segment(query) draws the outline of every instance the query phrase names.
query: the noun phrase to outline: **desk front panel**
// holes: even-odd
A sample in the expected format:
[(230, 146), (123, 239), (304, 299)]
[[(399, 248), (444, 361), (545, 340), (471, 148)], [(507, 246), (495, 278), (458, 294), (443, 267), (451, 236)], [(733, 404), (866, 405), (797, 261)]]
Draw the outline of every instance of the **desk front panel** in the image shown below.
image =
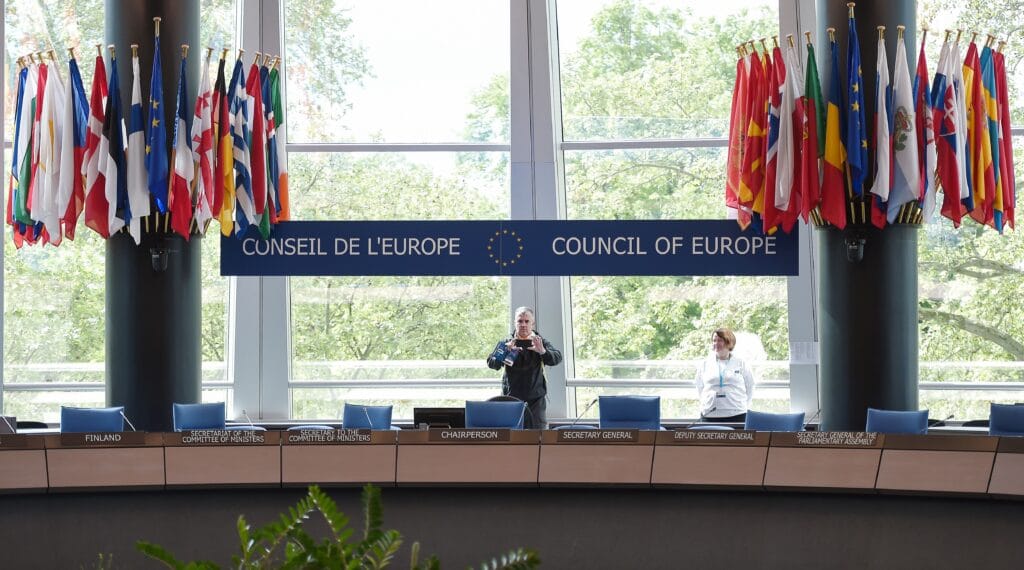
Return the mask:
[(45, 490), (48, 486), (44, 445), (44, 439), (40, 436), (10, 435), (0, 435), (0, 491), (16, 491)]
[(396, 448), (394, 443), (381, 445), (285, 445), (281, 447), (282, 469), (282, 482), (286, 485), (302, 485), (314, 483), (325, 484), (354, 484), (373, 483), (383, 485), (393, 485), (395, 481), (396, 457)]
[(857, 489), (873, 489), (879, 465), (881, 449), (861, 449), (814, 447), (773, 447), (769, 450), (764, 478), (764, 486), (771, 487)]
[(134, 443), (123, 445), (82, 445), (64, 442), (64, 438), (73, 438), (75, 434), (45, 435), (48, 478), (50, 488), (66, 490), (108, 488), (112, 489), (161, 487), (165, 484), (164, 471), (164, 462), (161, 433), (125, 433), (123, 437)]
[(882, 455), (876, 487), (881, 490), (964, 493), (983, 493), (987, 491), (995, 454), (994, 452), (974, 451), (947, 451), (925, 450), (884, 449)]
[(188, 444), (193, 435), (188, 432), (164, 434), (166, 477), (168, 486), (190, 486), (207, 485), (222, 486), (245, 485), (281, 485), (281, 432), (266, 431), (253, 434), (227, 434), (228, 437), (250, 438), (258, 443), (228, 444)]
[(767, 446), (713, 446), (707, 445), (681, 446), (665, 446), (659, 445), (655, 447), (651, 483), (657, 485), (694, 485), (714, 487), (761, 487), (763, 478), (768, 450)]
[(535, 444), (451, 444), (429, 445), (399, 444), (397, 456), (397, 484), (523, 484), (536, 485), (540, 445)]

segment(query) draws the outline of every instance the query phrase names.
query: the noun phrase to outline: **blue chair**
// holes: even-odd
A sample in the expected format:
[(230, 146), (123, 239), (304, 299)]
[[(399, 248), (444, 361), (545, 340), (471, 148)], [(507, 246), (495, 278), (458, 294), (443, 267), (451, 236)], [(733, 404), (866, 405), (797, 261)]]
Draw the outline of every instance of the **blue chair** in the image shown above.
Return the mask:
[(735, 429), (731, 426), (720, 425), (710, 424), (706, 424), (702, 425), (691, 425), (685, 429), (692, 430), (722, 431), (731, 431)]
[(122, 413), (125, 407), (121, 406), (105, 408), (78, 408), (61, 406), (61, 414), (60, 429), (61, 433), (104, 432), (121, 432), (125, 429)]
[(633, 429), (658, 430), (663, 429), (660, 423), (660, 396), (599, 396), (599, 425), (601, 429)]
[(465, 428), (500, 428), (523, 429), (526, 403), (522, 401), (466, 401), (465, 406), (466, 413), (465, 418)]
[(299, 425), (288, 427), (286, 431), (318, 430), (333, 430), (337, 428), (324, 424), (308, 424), (306, 425)]
[(392, 405), (378, 406), (360, 405), (345, 403), (343, 411), (342, 426), (347, 429), (370, 429), (381, 430), (398, 429), (391, 426), (392, 410)]
[(796, 432), (804, 430), (804, 419), (805, 415), (803, 412), (795, 413), (769, 413), (749, 410), (746, 414), (744, 430), (766, 431), (789, 432)]
[(898, 434), (927, 434), (928, 428), (928, 410), (912, 411), (898, 411), (869, 408), (867, 412), (866, 427), (867, 432)]
[(172, 421), (174, 431), (178, 432), (187, 430), (206, 429), (225, 429), (225, 406), (223, 402), (210, 403), (182, 404), (176, 403), (172, 404)]
[(990, 408), (989, 427), (989, 434), (1000, 436), (1024, 436), (1024, 405), (1000, 404), (993, 403)]

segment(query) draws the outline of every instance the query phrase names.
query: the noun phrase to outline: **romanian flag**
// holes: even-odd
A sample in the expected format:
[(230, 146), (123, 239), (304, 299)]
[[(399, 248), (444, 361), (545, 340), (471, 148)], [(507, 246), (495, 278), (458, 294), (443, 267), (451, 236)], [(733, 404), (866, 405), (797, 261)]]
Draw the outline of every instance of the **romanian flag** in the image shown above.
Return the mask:
[(826, 112), (824, 166), (821, 202), (821, 213), (824, 220), (840, 229), (844, 229), (847, 222), (844, 173), (846, 165), (846, 152), (843, 142), (845, 138), (843, 130), (845, 124), (840, 111), (843, 107), (838, 50), (838, 46), (832, 33), (830, 33), (831, 70)]

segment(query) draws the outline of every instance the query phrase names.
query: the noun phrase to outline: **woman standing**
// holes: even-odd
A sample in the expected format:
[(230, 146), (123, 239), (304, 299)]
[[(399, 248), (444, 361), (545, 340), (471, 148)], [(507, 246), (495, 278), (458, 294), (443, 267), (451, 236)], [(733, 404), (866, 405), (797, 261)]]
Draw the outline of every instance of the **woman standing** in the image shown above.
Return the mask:
[(735, 334), (728, 328), (723, 327), (714, 331), (712, 338), (711, 352), (698, 369), (695, 381), (701, 413), (701, 420), (720, 422), (743, 422), (747, 411), (751, 404), (755, 381), (752, 373), (746, 362), (732, 353), (736, 341)]

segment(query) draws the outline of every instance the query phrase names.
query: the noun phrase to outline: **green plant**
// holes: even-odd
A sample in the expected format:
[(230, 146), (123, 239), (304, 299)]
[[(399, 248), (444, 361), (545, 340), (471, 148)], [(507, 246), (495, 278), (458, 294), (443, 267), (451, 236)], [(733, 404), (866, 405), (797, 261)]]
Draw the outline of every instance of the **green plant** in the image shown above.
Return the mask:
[[(358, 541), (350, 541), (353, 533), (348, 517), (338, 510), (336, 503), (316, 485), (309, 487), (307, 495), (277, 520), (257, 529), (251, 528), (243, 516), (239, 516), (237, 524), (241, 554), (232, 557), (232, 567), (240, 569), (315, 569), (376, 570), (387, 567), (391, 562), (403, 543), (402, 535), (396, 530), (384, 530), (380, 489), (372, 485), (365, 486), (362, 495), (364, 521), (363, 538)], [(540, 560), (536, 553), (528, 549), (518, 548), (481, 565), (482, 570), (521, 570), (538, 567)], [(144, 541), (138, 541), (136, 545), (141, 552), (177, 570), (213, 570), (221, 567), (210, 561), (181, 562), (161, 546)], [(304, 530), (303, 524), (314, 511), (319, 511), (330, 529), (328, 537), (318, 541)], [(410, 548), (411, 570), (435, 570), (440, 568), (440, 563), (434, 555), (420, 562), (419, 542), (414, 542)]]

